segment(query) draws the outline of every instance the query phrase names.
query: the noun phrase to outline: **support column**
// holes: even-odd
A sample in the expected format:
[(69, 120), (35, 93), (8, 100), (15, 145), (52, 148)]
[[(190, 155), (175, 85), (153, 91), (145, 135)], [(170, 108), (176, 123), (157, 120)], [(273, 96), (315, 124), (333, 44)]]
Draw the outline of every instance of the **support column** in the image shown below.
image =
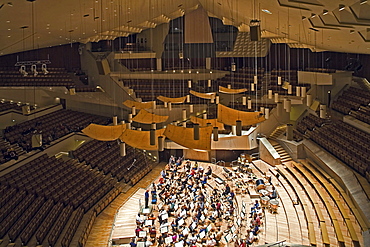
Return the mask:
[(156, 63), (157, 71), (162, 71), (162, 59), (160, 58), (156, 58)]

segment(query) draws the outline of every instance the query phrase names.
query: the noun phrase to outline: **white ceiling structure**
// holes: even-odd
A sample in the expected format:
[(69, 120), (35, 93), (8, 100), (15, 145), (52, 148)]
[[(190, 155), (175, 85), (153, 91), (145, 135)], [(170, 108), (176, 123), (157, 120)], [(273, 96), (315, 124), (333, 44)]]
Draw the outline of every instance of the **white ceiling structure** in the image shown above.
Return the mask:
[(286, 43), (293, 48), (309, 48), (313, 51), (333, 51), (370, 54), (370, 1), (360, 0), (62, 0), (0, 0), (0, 55), (4, 55), (27, 50), (78, 42), (84, 43), (105, 40), (112, 40), (121, 36), (125, 37), (133, 33), (139, 33), (146, 29), (155, 27), (187, 13), (201, 6), (207, 11), (209, 16), (216, 17), (222, 20), (224, 24), (237, 26), (240, 31), (249, 31), (249, 24), (252, 19), (260, 20), (262, 33), (262, 37), (270, 38), (273, 43)]

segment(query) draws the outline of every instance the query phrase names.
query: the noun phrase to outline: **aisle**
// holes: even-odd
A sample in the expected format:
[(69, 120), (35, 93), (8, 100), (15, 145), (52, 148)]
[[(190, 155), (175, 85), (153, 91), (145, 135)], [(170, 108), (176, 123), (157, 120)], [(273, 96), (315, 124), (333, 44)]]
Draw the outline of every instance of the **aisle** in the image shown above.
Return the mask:
[(143, 202), (144, 198), (145, 189), (139, 188), (134, 195), (129, 198), (122, 206), (119, 210), (115, 218), (114, 225), (112, 233), (112, 239), (118, 239), (122, 240), (127, 243), (130, 239), (130, 238), (135, 237), (135, 233), (134, 229), (136, 229), (136, 216), (140, 209), (140, 201)]
[(151, 172), (150, 172), (136, 184), (132, 187), (125, 193), (120, 194), (96, 219), (94, 223), (86, 245), (86, 247), (106, 247), (109, 240), (114, 219), (117, 209), (121, 207), (139, 188), (144, 188), (148, 187), (151, 183), (153, 181), (159, 176), (160, 172), (164, 167), (166, 163), (161, 163), (154, 166)]

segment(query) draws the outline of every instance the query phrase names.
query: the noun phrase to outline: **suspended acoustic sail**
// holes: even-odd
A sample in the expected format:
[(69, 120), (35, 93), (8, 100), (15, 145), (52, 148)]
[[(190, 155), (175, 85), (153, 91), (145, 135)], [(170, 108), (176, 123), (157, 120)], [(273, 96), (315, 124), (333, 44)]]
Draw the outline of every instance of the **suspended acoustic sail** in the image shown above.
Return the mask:
[(120, 137), (119, 137), (122, 142), (124, 142), (130, 146), (136, 148), (144, 150), (158, 150), (158, 141), (157, 141), (159, 136), (163, 136), (163, 131), (164, 133), (165, 129), (155, 130), (155, 136), (156, 136), (155, 140), (155, 145), (150, 145), (150, 131), (140, 131), (136, 130), (126, 129), (121, 135)]
[(220, 86), (219, 87), (219, 91), (220, 93), (231, 94), (236, 94), (243, 93), (247, 91), (248, 90), (244, 88), (242, 89), (233, 89)]
[(168, 117), (169, 116), (163, 116), (154, 114), (147, 111), (143, 109), (141, 109), (139, 113), (132, 119), (133, 121), (146, 124), (159, 123), (167, 121)]
[(201, 126), (199, 127), (204, 127), (208, 126), (208, 124), (213, 127), (218, 127), (218, 130), (224, 130), (224, 124), (219, 122), (218, 123), (218, 119), (208, 119), (198, 118), (194, 116), (191, 116), (190, 119), (190, 121), (194, 123), (197, 123)]
[(93, 124), (93, 123), (88, 126), (82, 130), (83, 133), (92, 138), (101, 141), (112, 141), (118, 139), (126, 129), (126, 125), (122, 125), (108, 126)]
[(264, 115), (260, 112), (246, 112), (233, 109), (220, 104), (218, 106), (218, 121), (230, 126), (236, 125), (236, 121), (240, 119), (242, 126), (244, 126), (253, 125), (261, 122), (265, 120)]
[(166, 127), (164, 134), (165, 136), (174, 142), (185, 147), (192, 149), (207, 150), (211, 150), (211, 136), (213, 128), (212, 126), (204, 127), (199, 128), (199, 140), (195, 140), (191, 138), (194, 134), (194, 128), (188, 128), (177, 126), (170, 124)]
[(127, 101), (123, 102), (124, 105), (130, 108), (135, 107), (135, 109), (152, 109), (154, 107), (155, 103), (155, 101), (145, 102), (140, 102), (129, 100), (125, 100)]
[(187, 96), (180, 97), (176, 98), (172, 98), (163, 96), (158, 96), (157, 99), (163, 102), (178, 104), (184, 103), (187, 97)]
[(215, 98), (216, 94), (215, 92), (207, 93), (201, 93), (191, 90), (190, 89), (190, 94), (191, 94), (197, 97), (205, 99), (210, 99)]

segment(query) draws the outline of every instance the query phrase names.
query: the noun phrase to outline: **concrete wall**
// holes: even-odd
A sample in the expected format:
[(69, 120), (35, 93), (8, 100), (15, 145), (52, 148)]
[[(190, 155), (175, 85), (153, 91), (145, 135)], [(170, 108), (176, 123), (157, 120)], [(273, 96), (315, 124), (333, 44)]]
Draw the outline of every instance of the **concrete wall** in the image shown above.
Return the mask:
[(0, 99), (11, 100), (15, 102), (17, 102), (28, 103), (32, 105), (36, 104), (40, 107), (47, 106), (55, 103), (55, 99), (50, 97), (44, 90), (43, 88), (39, 87), (36, 88), (32, 87), (15, 87), (13, 88), (8, 88), (5, 90), (0, 90)]
[(45, 108), (47, 109), (41, 109), (43, 108), (38, 109), (37, 112), (26, 115), (21, 114), (23, 113), (13, 111), (9, 111), (0, 115), (0, 129), (4, 129), (8, 126), (11, 126), (29, 120), (45, 115), (58, 110), (62, 109), (62, 105), (56, 105), (56, 106)]
[(164, 48), (164, 41), (168, 33), (169, 29), (169, 23), (165, 23), (155, 27), (154, 29), (147, 29), (138, 34), (137, 35), (137, 39), (142, 39), (140, 38), (146, 39), (146, 49), (149, 50), (156, 52), (156, 58), (161, 58)]

